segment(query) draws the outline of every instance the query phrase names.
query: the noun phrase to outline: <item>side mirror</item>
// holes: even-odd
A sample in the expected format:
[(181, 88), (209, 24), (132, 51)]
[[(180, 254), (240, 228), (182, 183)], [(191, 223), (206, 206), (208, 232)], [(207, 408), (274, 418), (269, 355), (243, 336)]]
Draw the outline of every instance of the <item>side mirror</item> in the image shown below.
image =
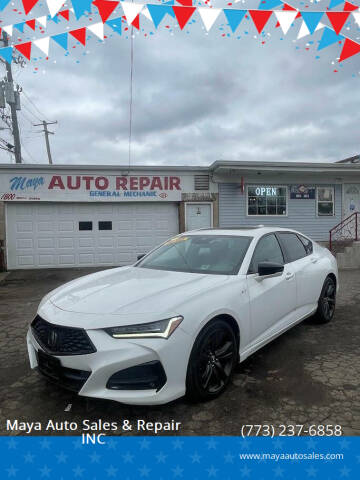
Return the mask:
[(137, 259), (138, 261), (142, 259), (145, 255), (146, 254), (139, 254), (137, 257)]
[(260, 281), (266, 278), (281, 276), (284, 270), (284, 265), (278, 263), (272, 262), (260, 262), (258, 265), (258, 276), (255, 278)]

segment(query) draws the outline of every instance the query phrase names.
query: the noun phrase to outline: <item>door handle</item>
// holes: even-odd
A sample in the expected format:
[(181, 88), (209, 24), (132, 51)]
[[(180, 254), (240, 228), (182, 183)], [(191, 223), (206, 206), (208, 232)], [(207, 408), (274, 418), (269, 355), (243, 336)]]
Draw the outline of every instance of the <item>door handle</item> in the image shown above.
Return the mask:
[(317, 263), (318, 259), (317, 257), (311, 257), (311, 259), (310, 259), (312, 263)]
[(287, 272), (285, 276), (286, 280), (289, 280), (293, 278), (294, 277), (294, 273), (291, 272)]

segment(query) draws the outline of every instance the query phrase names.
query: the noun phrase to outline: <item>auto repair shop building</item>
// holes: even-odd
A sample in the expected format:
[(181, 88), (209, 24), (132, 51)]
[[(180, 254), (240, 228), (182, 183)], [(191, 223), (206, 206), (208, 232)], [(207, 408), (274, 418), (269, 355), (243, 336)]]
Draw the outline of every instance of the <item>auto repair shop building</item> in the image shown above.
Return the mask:
[(145, 253), (168, 238), (187, 229), (218, 226), (218, 210), (217, 185), (210, 182), (208, 168), (174, 167), (131, 167), (130, 173), (125, 167), (93, 166), (69, 166), (23, 165), (0, 165), (0, 238), (4, 244), (6, 269), (22, 269), (68, 267), (113, 266), (130, 264), (136, 261), (138, 255)]
[(260, 162), (217, 161), (208, 167), (174, 167), (134, 166), (129, 172), (126, 167), (98, 166), (0, 165), (0, 240), (4, 242), (7, 269), (106, 266), (131, 264), (141, 255), (171, 236), (182, 231), (205, 227), (226, 227), (263, 224), (297, 229), (315, 240), (328, 242), (330, 229), (356, 211), (360, 212), (360, 164), (352, 162), (328, 163)]

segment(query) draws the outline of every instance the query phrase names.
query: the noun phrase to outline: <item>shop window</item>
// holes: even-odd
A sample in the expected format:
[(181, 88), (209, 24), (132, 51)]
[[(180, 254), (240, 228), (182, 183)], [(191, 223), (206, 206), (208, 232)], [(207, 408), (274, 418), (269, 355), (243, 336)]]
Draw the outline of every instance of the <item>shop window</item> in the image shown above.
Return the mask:
[(317, 187), (317, 216), (334, 216), (334, 187)]
[(255, 186), (248, 186), (247, 191), (247, 214), (250, 216), (278, 216), (287, 215), (287, 187), (281, 186), (276, 186), (259, 185)]
[(112, 230), (112, 221), (99, 221), (98, 224), (98, 229), (101, 230)]
[(79, 231), (91, 231), (93, 228), (92, 221), (79, 221)]

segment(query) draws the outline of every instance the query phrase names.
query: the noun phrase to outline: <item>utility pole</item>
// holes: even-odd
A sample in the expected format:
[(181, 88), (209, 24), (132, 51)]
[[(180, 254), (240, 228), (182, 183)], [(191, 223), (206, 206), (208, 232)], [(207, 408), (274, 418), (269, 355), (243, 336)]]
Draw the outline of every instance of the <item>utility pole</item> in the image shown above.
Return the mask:
[(46, 122), (44, 119), (41, 124), (35, 124), (32, 126), (43, 126), (44, 130), (43, 130), (40, 132), (45, 134), (45, 139), (47, 151), (49, 162), (49, 164), (53, 164), (51, 155), (49, 139), (49, 134), (54, 134), (54, 132), (49, 131), (47, 128), (47, 126), (52, 124), (56, 124), (58, 123), (57, 121), (51, 122)]
[[(14, 141), (14, 145), (15, 163), (22, 163), (21, 152), (20, 136), (17, 117), (16, 105), (15, 101), (13, 102), (9, 103), (11, 112), (12, 126), (12, 130)], [(13, 92), (13, 78), (12, 74), (11, 63), (5, 61), (6, 66), (7, 78), (8, 83), (11, 87)], [(6, 48), (9, 44), (8, 37), (7, 33), (3, 31), (3, 42)]]

